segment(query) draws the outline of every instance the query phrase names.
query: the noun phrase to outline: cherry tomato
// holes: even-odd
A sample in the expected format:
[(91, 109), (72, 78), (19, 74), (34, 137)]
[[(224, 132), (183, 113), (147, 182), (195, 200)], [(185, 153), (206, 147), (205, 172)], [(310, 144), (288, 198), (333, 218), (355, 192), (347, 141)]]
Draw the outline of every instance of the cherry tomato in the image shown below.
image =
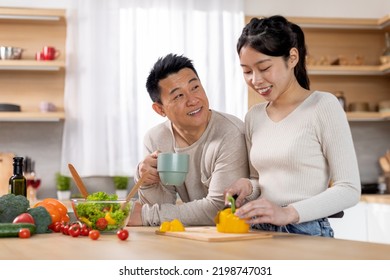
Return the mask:
[(26, 228), (22, 228), (20, 229), (18, 234), (19, 238), (29, 238), (31, 235), (30, 230)]
[(70, 236), (74, 237), (78, 237), (80, 234), (80, 225), (78, 224), (72, 224), (69, 228), (69, 230), (68, 231)]
[(70, 228), (69, 224), (63, 224), (61, 228), (61, 232), (65, 235), (69, 235), (69, 226)]
[(57, 222), (53, 225), (51, 225), (51, 226), (50, 230), (51, 229), (55, 232), (61, 232), (61, 230), (63, 223), (59, 222)]
[(108, 224), (107, 220), (104, 218), (99, 218), (96, 222), (96, 228), (100, 230), (105, 230)]
[(90, 228), (85, 224), (83, 224), (80, 229), (80, 235), (84, 236), (88, 236), (89, 234)]
[(117, 235), (120, 240), (127, 240), (127, 239), (129, 235), (129, 234), (128, 230), (124, 229), (121, 229), (117, 231)]
[(90, 230), (89, 233), (89, 238), (93, 240), (97, 240), (100, 236), (100, 232), (97, 230)]

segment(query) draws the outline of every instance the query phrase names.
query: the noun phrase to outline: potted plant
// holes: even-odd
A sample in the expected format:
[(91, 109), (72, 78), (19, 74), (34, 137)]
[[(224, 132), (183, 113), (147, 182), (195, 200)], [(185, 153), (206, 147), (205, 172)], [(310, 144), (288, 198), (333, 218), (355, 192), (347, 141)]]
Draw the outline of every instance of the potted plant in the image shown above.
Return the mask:
[(117, 196), (118, 194), (118, 199), (125, 199), (127, 195), (127, 190), (128, 186), (129, 178), (125, 176), (114, 176), (113, 179), (114, 184), (116, 192)]
[(57, 196), (59, 200), (69, 200), (71, 195), (71, 189), (70, 191), (71, 185), (71, 178), (67, 176), (63, 175), (58, 172), (57, 172), (55, 176), (56, 176), (56, 180)]

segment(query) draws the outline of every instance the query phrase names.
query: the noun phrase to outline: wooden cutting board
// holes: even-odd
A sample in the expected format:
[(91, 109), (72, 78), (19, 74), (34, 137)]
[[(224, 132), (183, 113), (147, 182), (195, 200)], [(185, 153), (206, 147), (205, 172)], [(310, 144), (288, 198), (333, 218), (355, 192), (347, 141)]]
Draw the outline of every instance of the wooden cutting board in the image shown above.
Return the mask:
[(1, 196), (8, 193), (9, 184), (9, 180), (10, 178), (13, 174), (13, 160), (14, 154), (10, 153), (0, 153), (0, 196)]
[(238, 234), (232, 233), (223, 233), (217, 232), (216, 227), (186, 227), (185, 232), (161, 232), (157, 229), (156, 234), (187, 239), (202, 241), (213, 242), (236, 241), (248, 240), (268, 238), (272, 238), (273, 235), (267, 232), (255, 231), (247, 233)]

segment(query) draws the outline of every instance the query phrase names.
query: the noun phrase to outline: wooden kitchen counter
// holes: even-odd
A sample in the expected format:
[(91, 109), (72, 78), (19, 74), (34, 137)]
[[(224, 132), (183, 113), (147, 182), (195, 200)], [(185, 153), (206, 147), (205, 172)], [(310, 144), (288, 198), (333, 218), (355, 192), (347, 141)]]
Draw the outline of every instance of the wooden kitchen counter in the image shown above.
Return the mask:
[(157, 228), (153, 227), (128, 227), (130, 234), (128, 241), (120, 241), (116, 235), (102, 235), (95, 242), (87, 237), (79, 237), (75, 238), (58, 233), (44, 234), (37, 234), (28, 239), (10, 238), (0, 238), (0, 259), (13, 260), (27, 260), (31, 259), (42, 260), (108, 260), (112, 259), (123, 260), (131, 259), (142, 260), (204, 260), (243, 259), (254, 260), (258, 259), (275, 260), (310, 260), (369, 260), (390, 259), (390, 245), (317, 237), (279, 233), (277, 233), (271, 238), (241, 241), (211, 242), (191, 240), (154, 234)]
[(390, 194), (365, 194), (361, 196), (361, 202), (373, 203), (377, 203), (388, 204), (390, 205)]

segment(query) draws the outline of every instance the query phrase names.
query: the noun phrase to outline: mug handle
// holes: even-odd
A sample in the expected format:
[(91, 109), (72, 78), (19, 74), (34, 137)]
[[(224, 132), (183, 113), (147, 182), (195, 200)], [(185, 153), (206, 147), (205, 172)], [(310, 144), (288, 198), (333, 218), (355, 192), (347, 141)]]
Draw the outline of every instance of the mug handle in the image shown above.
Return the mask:
[(57, 59), (60, 55), (61, 54), (60, 50), (56, 49), (54, 59)]

